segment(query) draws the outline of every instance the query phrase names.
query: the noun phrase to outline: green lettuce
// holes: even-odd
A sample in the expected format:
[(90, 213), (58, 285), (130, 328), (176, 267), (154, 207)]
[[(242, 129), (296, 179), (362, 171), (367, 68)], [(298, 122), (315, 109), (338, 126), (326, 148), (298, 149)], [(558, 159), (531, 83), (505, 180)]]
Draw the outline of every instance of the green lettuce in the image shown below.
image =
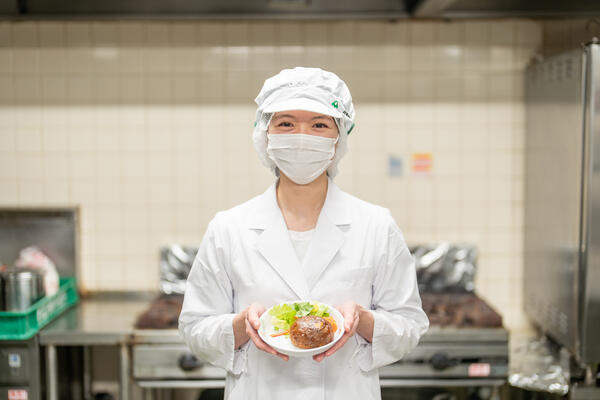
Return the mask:
[(295, 320), (296, 312), (295, 308), (291, 305), (287, 304), (280, 304), (272, 308), (269, 313), (272, 317), (272, 325), (276, 331), (284, 331), (288, 330)]
[(312, 315), (322, 317), (327, 317), (330, 315), (327, 307), (322, 304), (315, 302), (314, 303), (308, 302), (299, 302), (291, 304), (282, 304), (274, 306), (269, 312), (272, 317), (272, 326), (275, 331), (287, 331), (297, 318), (303, 317), (308, 315)]
[(304, 302), (300, 303), (294, 303), (294, 307), (296, 311), (296, 312), (295, 316), (298, 318), (303, 317), (309, 315), (313, 309), (313, 305), (309, 302)]
[(316, 303), (315, 302), (313, 312), (309, 315), (313, 315), (321, 317), (327, 317), (330, 315), (328, 311), (328, 308), (322, 304), (318, 303)]

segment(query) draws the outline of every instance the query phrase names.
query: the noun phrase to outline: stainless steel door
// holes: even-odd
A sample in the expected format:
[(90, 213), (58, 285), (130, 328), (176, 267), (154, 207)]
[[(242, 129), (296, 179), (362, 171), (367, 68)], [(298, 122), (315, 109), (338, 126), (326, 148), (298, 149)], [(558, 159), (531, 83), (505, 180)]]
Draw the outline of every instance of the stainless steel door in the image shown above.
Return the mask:
[(600, 52), (598, 44), (590, 44), (579, 50), (552, 57), (528, 68), (526, 85), (527, 119), (525, 181), (524, 292), (525, 310), (532, 320), (548, 334), (565, 346), (583, 363), (600, 362), (600, 261)]
[(580, 357), (582, 361), (587, 363), (600, 362), (600, 296), (600, 48), (596, 43), (586, 47), (584, 55), (585, 65), (584, 108), (584, 135), (586, 146), (584, 169), (582, 235), (582, 253), (581, 272), (579, 278), (580, 312), (579, 317), (580, 335)]
[(582, 100), (583, 58), (581, 49), (553, 57), (528, 68), (526, 84), (527, 118), (526, 126), (524, 252), (524, 300), (526, 313), (547, 333), (576, 353), (578, 346), (578, 296), (581, 202), (583, 131), (583, 107)]

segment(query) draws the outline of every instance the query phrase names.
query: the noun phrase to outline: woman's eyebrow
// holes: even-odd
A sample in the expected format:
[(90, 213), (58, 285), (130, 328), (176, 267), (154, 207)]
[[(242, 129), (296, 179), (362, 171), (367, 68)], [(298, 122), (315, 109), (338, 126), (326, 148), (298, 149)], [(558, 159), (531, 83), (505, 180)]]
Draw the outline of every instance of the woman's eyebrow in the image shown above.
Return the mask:
[[(284, 118), (289, 118), (296, 119), (296, 117), (290, 114), (278, 114), (272, 118), (272, 120), (276, 120)], [(333, 117), (322, 115), (320, 116), (316, 116), (311, 118), (311, 120), (320, 119), (324, 119), (328, 120), (328, 121), (333, 119)]]
[(279, 114), (281, 115), (277, 115), (272, 118), (273, 120), (277, 120), (283, 118), (290, 118), (295, 119), (295, 117), (293, 115), (289, 114)]

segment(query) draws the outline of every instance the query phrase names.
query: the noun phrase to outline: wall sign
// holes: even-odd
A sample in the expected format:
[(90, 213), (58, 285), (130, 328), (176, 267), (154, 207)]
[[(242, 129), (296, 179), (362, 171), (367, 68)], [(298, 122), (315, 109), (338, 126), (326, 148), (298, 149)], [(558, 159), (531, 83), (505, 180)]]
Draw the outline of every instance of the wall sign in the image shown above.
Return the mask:
[(389, 155), (388, 158), (388, 175), (391, 177), (401, 177), (403, 174), (403, 160), (401, 157), (393, 155)]
[(412, 170), (413, 174), (422, 175), (428, 175), (431, 173), (433, 165), (433, 157), (431, 153), (413, 153), (411, 157), (412, 163)]
[(19, 389), (9, 389), (8, 392), (8, 400), (28, 400), (28, 394), (27, 390)]

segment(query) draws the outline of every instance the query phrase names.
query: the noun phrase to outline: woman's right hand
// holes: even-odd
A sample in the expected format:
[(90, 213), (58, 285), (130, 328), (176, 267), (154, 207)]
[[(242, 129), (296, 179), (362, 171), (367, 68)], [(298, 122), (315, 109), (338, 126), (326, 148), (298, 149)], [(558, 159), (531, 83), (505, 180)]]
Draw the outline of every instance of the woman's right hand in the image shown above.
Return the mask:
[(285, 361), (289, 360), (289, 356), (278, 352), (261, 339), (257, 331), (260, 326), (260, 316), (265, 312), (265, 308), (259, 304), (253, 303), (248, 307), (234, 317), (233, 326), (234, 326), (235, 348), (238, 348), (248, 340), (252, 340), (256, 347), (270, 354), (276, 355)]

